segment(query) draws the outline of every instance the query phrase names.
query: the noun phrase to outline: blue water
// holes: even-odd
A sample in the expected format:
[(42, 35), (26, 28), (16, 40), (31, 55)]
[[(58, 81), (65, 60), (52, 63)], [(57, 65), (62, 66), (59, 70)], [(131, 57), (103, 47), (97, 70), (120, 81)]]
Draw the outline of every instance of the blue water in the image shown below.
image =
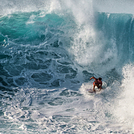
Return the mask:
[[(7, 0), (1, 3), (0, 24), (0, 133), (13, 134), (49, 133), (62, 133), (77, 134), (86, 133), (96, 134), (98, 133), (103, 134), (118, 133), (122, 134), (134, 133), (133, 111), (134, 93), (133, 94), (134, 63), (134, 25), (133, 14), (122, 12), (120, 13), (97, 10), (91, 1), (77, 1), (73, 0), (67, 2), (57, 1), (22, 1)], [(93, 76), (98, 77), (102, 77), (103, 81), (103, 90), (94, 94), (88, 93), (86, 89), (92, 88), (92, 81), (88, 79)]]

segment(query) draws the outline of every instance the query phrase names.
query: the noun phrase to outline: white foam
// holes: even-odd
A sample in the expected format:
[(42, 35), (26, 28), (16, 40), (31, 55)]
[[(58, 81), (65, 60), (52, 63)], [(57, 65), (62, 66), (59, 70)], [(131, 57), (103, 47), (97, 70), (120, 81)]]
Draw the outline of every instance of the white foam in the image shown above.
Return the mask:
[(35, 15), (31, 15), (29, 19), (26, 23), (26, 24), (30, 24), (34, 23)]
[(126, 127), (133, 130), (134, 133), (134, 113), (133, 115), (134, 111), (134, 90), (133, 92), (134, 88), (134, 65), (130, 64), (129, 64), (125, 66), (124, 66), (123, 70), (123, 74), (124, 78), (122, 81), (121, 89), (120, 92), (121, 90), (121, 95), (119, 96), (117, 100), (115, 100), (115, 107), (116, 107), (114, 111), (114, 113), (117, 118), (121, 123), (125, 124)]
[(80, 89), (81, 94), (83, 94), (85, 100), (90, 100), (94, 98), (94, 93), (92, 94), (88, 92), (88, 90), (93, 88), (91, 83), (83, 83), (80, 88), (79, 91)]

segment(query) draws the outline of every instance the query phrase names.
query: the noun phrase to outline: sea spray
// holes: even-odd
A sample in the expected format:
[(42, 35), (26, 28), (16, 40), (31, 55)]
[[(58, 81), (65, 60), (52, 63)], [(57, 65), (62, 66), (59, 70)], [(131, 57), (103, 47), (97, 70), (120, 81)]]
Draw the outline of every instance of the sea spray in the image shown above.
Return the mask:
[(133, 64), (128, 64), (123, 67), (123, 73), (124, 79), (122, 81), (120, 92), (121, 92), (120, 94), (115, 101), (115, 106), (116, 106), (114, 110), (114, 113), (117, 119), (120, 122), (124, 124), (125, 124), (126, 127), (133, 130), (134, 132), (133, 125), (134, 127), (133, 118), (134, 120), (133, 111), (134, 113), (133, 103), (134, 99), (133, 98), (134, 92), (133, 94), (134, 79), (133, 81), (134, 73), (133, 74), (134, 69)]

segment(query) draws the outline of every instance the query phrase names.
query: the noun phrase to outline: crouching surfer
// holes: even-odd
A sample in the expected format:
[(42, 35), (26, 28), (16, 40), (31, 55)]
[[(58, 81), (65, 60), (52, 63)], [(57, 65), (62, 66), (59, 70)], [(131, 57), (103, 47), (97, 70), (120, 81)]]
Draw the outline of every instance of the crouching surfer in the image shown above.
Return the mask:
[(92, 79), (96, 80), (93, 82), (93, 92), (97, 92), (95, 90), (95, 86), (97, 86), (99, 90), (99, 92), (102, 88), (102, 78), (99, 77), (98, 79), (94, 77), (91, 77), (90, 80)]

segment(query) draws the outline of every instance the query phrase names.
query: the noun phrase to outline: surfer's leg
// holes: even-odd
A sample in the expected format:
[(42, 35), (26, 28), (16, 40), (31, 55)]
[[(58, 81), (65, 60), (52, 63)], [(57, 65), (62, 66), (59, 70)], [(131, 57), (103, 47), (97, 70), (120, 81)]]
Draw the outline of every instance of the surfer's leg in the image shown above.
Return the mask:
[(98, 86), (99, 91), (101, 91), (102, 87), (103, 86)]
[(96, 92), (95, 89), (95, 85), (93, 85), (93, 91)]

